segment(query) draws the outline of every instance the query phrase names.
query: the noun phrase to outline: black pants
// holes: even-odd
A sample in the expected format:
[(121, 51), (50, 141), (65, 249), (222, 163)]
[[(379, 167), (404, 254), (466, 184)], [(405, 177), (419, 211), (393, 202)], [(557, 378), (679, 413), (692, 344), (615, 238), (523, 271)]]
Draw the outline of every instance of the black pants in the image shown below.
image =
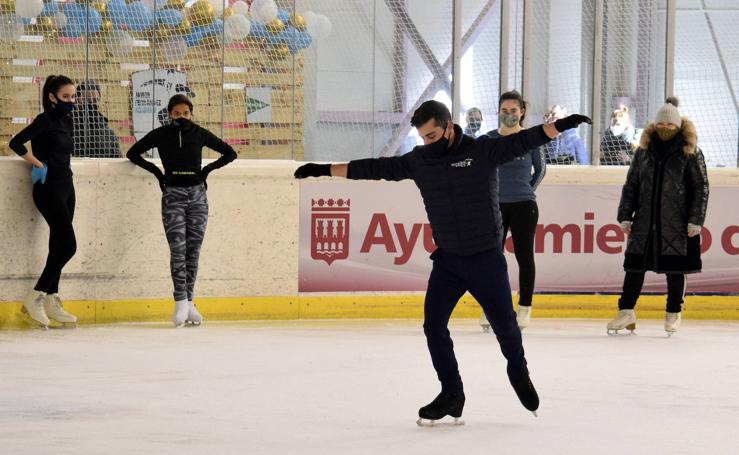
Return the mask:
[(444, 390), (461, 390), (462, 382), (453, 348), (453, 344), (448, 327), (450, 317), (458, 301), (467, 290), (482, 307), (500, 344), (501, 351), (508, 362), (507, 369), (509, 376), (515, 377), (528, 373), (521, 336), (514, 313), (505, 257), (502, 252), (496, 249), (470, 256), (459, 256), (438, 249), (431, 256), (433, 265), (426, 294), (424, 310), (424, 330), (433, 365)]
[(531, 307), (535, 281), (534, 242), (539, 213), (536, 201), (523, 201), (512, 203), (500, 203), (503, 225), (503, 244), (504, 246), (509, 228), (510, 229), (514, 247), (516, 260), (519, 266), (519, 305)]
[[(619, 301), (619, 309), (634, 309), (641, 292), (645, 276), (645, 272), (626, 272), (623, 287), (623, 291)], [(667, 288), (668, 294), (666, 308), (666, 312), (681, 312), (681, 306), (684, 301), (686, 279), (684, 274), (666, 274)]]
[(75, 208), (75, 192), (72, 179), (59, 181), (48, 181), (44, 184), (37, 182), (33, 187), (33, 200), (39, 211), (46, 221), (50, 229), (49, 250), (45, 267), (34, 289), (38, 291), (49, 293), (58, 293), (61, 274), (63, 268), (76, 252), (76, 239), (72, 222)]

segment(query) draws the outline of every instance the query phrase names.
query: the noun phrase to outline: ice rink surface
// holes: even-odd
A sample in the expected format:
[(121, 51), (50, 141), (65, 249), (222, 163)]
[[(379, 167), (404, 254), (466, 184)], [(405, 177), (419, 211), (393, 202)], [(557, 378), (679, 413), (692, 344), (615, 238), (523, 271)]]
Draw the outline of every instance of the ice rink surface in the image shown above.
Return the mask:
[(425, 454), (739, 454), (739, 323), (684, 321), (680, 333), (668, 340), (659, 321), (639, 321), (636, 336), (606, 336), (605, 321), (535, 320), (523, 335), (532, 377), (542, 399), (538, 419), (521, 407), (505, 376), (504, 362), (493, 335), (483, 333), (475, 321), (454, 321), (451, 327), (467, 395), (463, 427), (418, 428), (415, 423), (418, 408), (433, 399), (439, 389), (425, 345), (420, 321), (322, 321), (211, 323), (198, 328), (174, 329), (164, 324), (99, 326), (68, 330), (0, 332), (0, 453), (5, 454)]

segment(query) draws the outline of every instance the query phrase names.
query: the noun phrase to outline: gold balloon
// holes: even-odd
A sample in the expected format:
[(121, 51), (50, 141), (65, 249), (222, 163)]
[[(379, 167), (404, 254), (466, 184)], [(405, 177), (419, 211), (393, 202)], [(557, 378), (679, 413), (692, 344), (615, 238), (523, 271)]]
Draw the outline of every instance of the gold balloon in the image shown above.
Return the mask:
[(36, 18), (36, 27), (41, 30), (47, 31), (48, 30), (53, 29), (54, 25), (54, 21), (52, 17), (48, 16), (40, 16)]
[(188, 18), (194, 26), (204, 26), (212, 23), (215, 19), (215, 10), (212, 4), (207, 0), (199, 0), (191, 6), (188, 12)]
[(161, 24), (156, 28), (155, 33), (157, 39), (165, 39), (170, 37), (174, 35), (175, 34), (175, 30), (171, 27)]
[(11, 12), (15, 11), (15, 0), (0, 0), (0, 12)]
[(289, 49), (286, 44), (280, 44), (275, 46), (274, 46), (268, 51), (268, 55), (272, 58), (277, 60), (278, 59), (283, 59), (290, 55)]
[(107, 3), (105, 2), (93, 2), (91, 5), (94, 9), (98, 11), (101, 15), (106, 13), (107, 9)]
[(168, 0), (165, 6), (165, 8), (170, 9), (176, 9), (180, 10), (184, 9), (187, 0)]
[(183, 19), (181, 23), (175, 27), (174, 32), (179, 35), (186, 35), (190, 33), (192, 29), (192, 23), (187, 19)]
[(225, 8), (223, 14), (223, 18), (224, 20), (230, 17), (234, 14), (234, 12), (233, 8), (229, 6)]
[(295, 28), (300, 31), (304, 31), (307, 25), (307, 24), (304, 17), (300, 15), (293, 15), (295, 16), (291, 16), (291, 18), (290, 22), (293, 26)]
[(267, 24), (266, 27), (269, 32), (276, 35), (280, 33), (285, 30), (285, 25), (281, 20), (276, 18)]
[(103, 19), (101, 23), (101, 26), (99, 32), (100, 33), (104, 34), (109, 33), (114, 29), (113, 24), (111, 20), (107, 19)]

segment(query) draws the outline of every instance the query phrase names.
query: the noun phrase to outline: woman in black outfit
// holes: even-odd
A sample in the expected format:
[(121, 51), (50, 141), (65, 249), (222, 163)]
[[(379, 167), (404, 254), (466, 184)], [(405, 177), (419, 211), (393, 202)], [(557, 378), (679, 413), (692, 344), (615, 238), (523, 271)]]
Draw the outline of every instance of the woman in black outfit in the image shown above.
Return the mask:
[[(170, 264), (174, 288), (175, 307), (172, 320), (176, 328), (187, 324), (199, 325), (203, 318), (193, 303), (195, 279), (197, 275), (199, 256), (208, 220), (207, 177), (210, 172), (223, 166), (234, 160), (237, 156), (233, 148), (207, 130), (191, 121), (193, 104), (185, 95), (178, 94), (172, 97), (168, 104), (168, 112), (172, 123), (153, 130), (132, 146), (126, 154), (129, 160), (153, 174), (158, 180), (162, 193), (162, 218), (171, 255)], [(201, 168), (202, 150), (204, 146), (219, 152), (222, 156), (215, 161)], [(153, 163), (144, 159), (141, 154), (155, 147), (159, 150), (164, 173)]]
[[(76, 90), (72, 80), (65, 76), (50, 76), (46, 79), (42, 92), (43, 112), (36, 117), (32, 123), (12, 138), (9, 147), (32, 165), (33, 201), (50, 228), (49, 251), (45, 267), (33, 290), (23, 304), (22, 314), (32, 323), (47, 329), (51, 319), (66, 325), (76, 326), (76, 317), (64, 310), (58, 292), (62, 268), (76, 253), (76, 240), (72, 222), (75, 208), (75, 195), (70, 160), (74, 148), (72, 119), (70, 114), (74, 108)], [(32, 151), (28, 151), (24, 144), (31, 140)]]

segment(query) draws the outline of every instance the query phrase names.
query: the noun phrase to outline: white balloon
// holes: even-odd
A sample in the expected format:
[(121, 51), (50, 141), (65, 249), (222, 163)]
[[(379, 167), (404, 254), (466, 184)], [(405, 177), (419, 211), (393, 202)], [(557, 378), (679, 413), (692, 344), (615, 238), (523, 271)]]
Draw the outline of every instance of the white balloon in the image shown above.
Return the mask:
[(224, 3), (223, 5), (224, 0), (210, 0), (210, 2), (214, 8), (216, 15), (216, 16), (220, 16), (223, 14), (224, 8)]
[(331, 34), (332, 30), (332, 23), (328, 17), (324, 15), (321, 15), (322, 26), (324, 34), (322, 37), (323, 38), (327, 37)]
[(66, 15), (65, 14), (61, 12), (57, 12), (53, 17), (53, 22), (56, 28), (60, 29), (64, 28), (67, 24), (68, 20)]
[(306, 20), (306, 25), (309, 33), (313, 39), (320, 39), (328, 37), (332, 30), (332, 22), (324, 15), (308, 12), (304, 17)]
[(36, 17), (42, 12), (44, 5), (42, 0), (16, 0), (15, 5), (17, 15), (22, 17), (31, 19)]
[(24, 27), (22, 21), (15, 14), (9, 13), (7, 14), (0, 14), (0, 41), (10, 41), (8, 42), (16, 41), (24, 34)]
[(251, 22), (244, 16), (239, 14), (235, 14), (226, 19), (224, 26), (226, 38), (234, 41), (243, 39), (249, 34), (251, 27)]
[(134, 39), (128, 32), (120, 30), (113, 30), (106, 40), (106, 46), (110, 54), (116, 57), (125, 57), (134, 49)]
[(159, 42), (158, 46), (158, 50), (165, 60), (174, 61), (178, 61), (183, 59), (186, 57), (188, 49), (185, 39), (181, 36), (167, 38)]
[(259, 5), (255, 11), (253, 4), (252, 7), (252, 16), (256, 15), (256, 18), (267, 24), (277, 18), (278, 12), (278, 8), (275, 2), (270, 0), (266, 0), (263, 4)]
[(245, 2), (241, 0), (238, 0), (232, 4), (231, 7), (233, 10), (235, 14), (240, 14), (246, 16), (248, 15), (249, 11), (249, 5)]

